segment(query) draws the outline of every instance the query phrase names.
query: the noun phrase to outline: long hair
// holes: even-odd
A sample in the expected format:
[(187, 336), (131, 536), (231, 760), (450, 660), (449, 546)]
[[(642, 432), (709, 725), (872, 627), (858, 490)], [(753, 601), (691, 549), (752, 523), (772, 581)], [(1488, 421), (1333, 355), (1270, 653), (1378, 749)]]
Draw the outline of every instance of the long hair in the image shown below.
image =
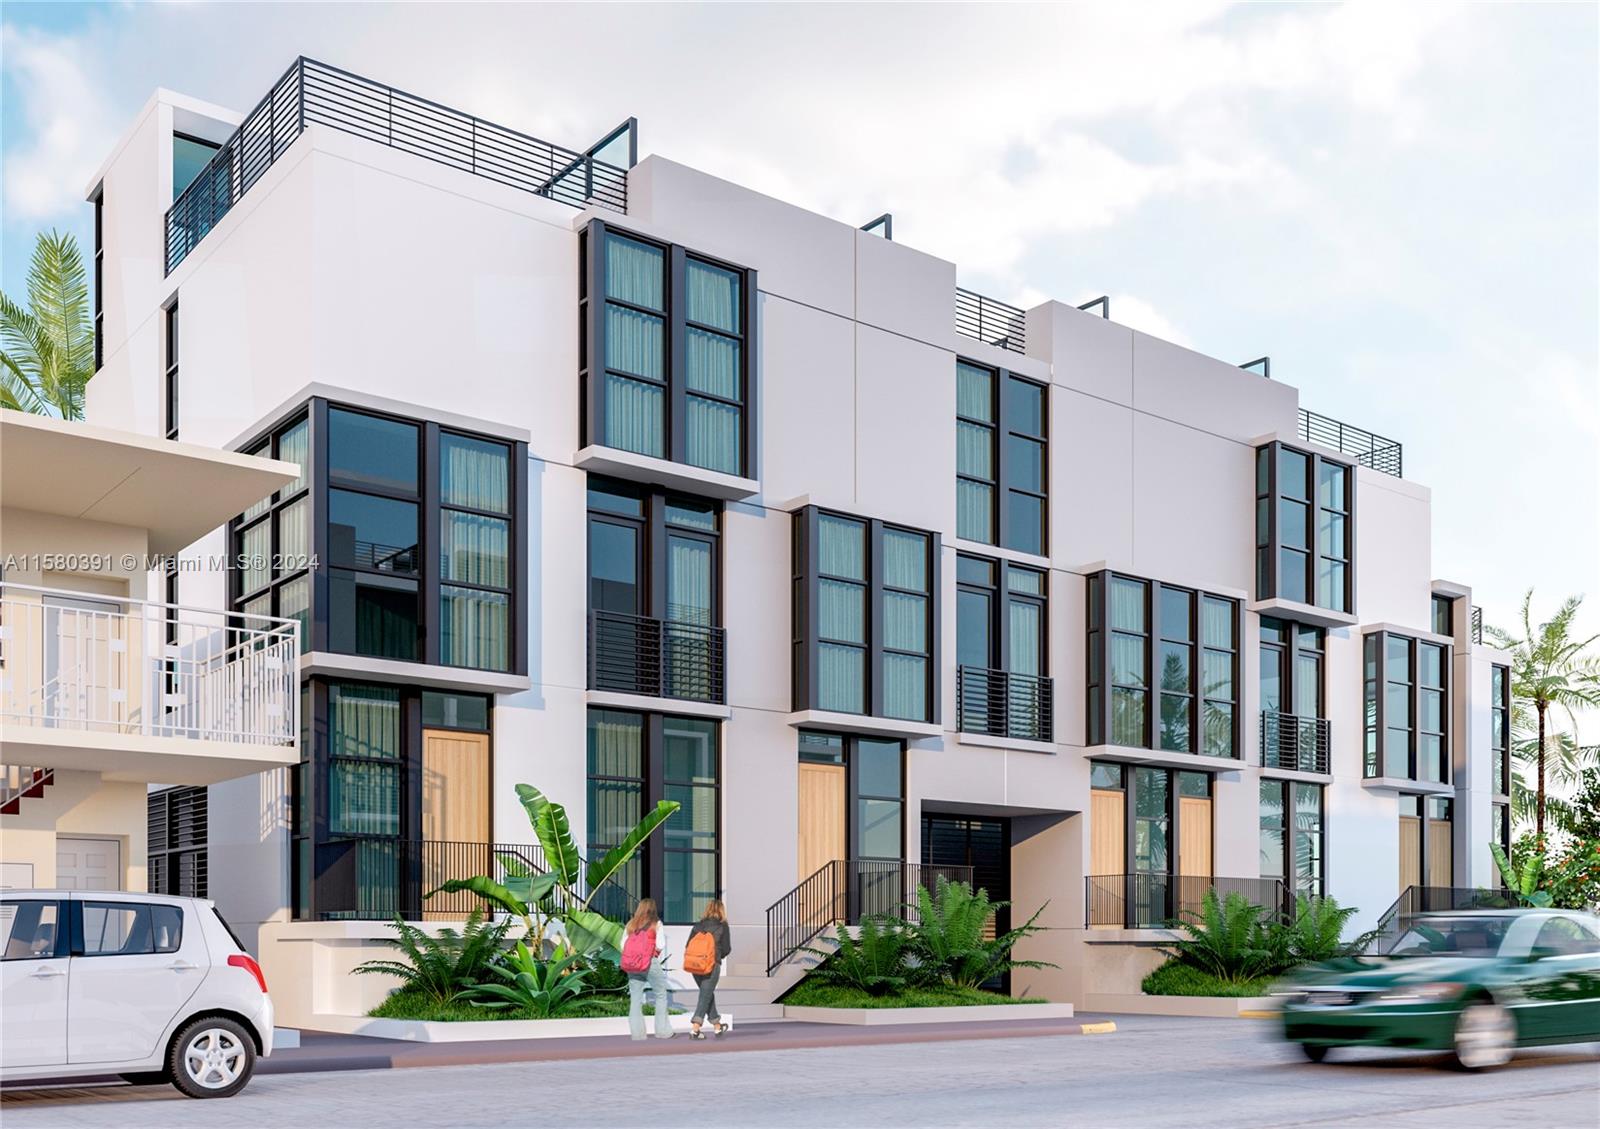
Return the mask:
[(714, 919), (726, 923), (727, 919), (725, 903), (719, 899), (712, 899), (706, 906), (703, 917), (709, 919)]
[(644, 898), (639, 903), (632, 917), (625, 927), (625, 933), (629, 935), (654, 927), (659, 921), (660, 917), (656, 902), (651, 898)]

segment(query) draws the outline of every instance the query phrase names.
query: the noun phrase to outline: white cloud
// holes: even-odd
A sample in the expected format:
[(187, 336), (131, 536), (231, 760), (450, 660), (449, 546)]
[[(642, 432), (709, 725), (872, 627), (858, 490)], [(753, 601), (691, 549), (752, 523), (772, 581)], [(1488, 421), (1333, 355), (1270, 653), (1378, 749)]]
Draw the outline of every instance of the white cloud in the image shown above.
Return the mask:
[(108, 153), (127, 112), (108, 103), (102, 90), (83, 65), (82, 41), (32, 32), (7, 24), (3, 30), (5, 69), (26, 124), (26, 139), (19, 147), (7, 143), (3, 182), (5, 208), (9, 219), (49, 223), (80, 210), (85, 183)]

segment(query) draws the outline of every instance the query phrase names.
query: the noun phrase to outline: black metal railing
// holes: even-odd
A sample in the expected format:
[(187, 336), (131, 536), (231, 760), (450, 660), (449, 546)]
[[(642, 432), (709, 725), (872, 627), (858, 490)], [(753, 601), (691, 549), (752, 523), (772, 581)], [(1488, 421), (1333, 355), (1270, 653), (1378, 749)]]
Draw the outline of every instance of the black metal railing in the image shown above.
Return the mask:
[(581, 152), (550, 143), (303, 56), (296, 60), (168, 210), (165, 221), (165, 269), (169, 275), (199, 242), (286, 151), (308, 125), (323, 125), (581, 209), (591, 204), (626, 213), (628, 171), (595, 157), (596, 151), (616, 139), (615, 130), (593, 148)]
[(1025, 353), (1025, 310), (958, 287), (956, 291), (956, 330), (962, 335), (1017, 353)]
[(316, 845), (313, 903), (316, 916), (323, 919), (391, 920), (397, 916), (409, 921), (464, 919), (473, 908), (486, 904), (470, 892), (428, 894), (447, 881), (486, 874), (501, 882), (518, 870), (536, 872), (544, 870), (544, 855), (538, 845), (368, 838), (339, 840)]
[(1047, 677), (974, 667), (962, 666), (958, 668), (958, 729), (963, 732), (1045, 742), (1053, 741), (1053, 680)]
[(1215, 890), (1219, 898), (1237, 892), (1278, 920), (1290, 920), (1294, 910), (1285, 885), (1280, 879), (1185, 876), (1156, 873), (1090, 876), (1086, 878), (1086, 923), (1087, 927), (1160, 928), (1200, 914), (1206, 891)]
[(724, 628), (603, 611), (590, 612), (589, 649), (589, 685), (591, 689), (715, 703), (725, 702), (725, 665), (726, 633)]
[(1413, 886), (1407, 887), (1379, 919), (1374, 940), (1369, 944), (1368, 951), (1375, 954), (1388, 953), (1404, 933), (1410, 929), (1420, 914), (1478, 909), (1497, 909), (1516, 908), (1520, 903), (1516, 896), (1505, 890)]
[(1329, 772), (1330, 724), (1327, 719), (1301, 716), (1269, 710), (1261, 712), (1260, 739), (1263, 766), (1267, 767), (1325, 774)]
[(831, 860), (767, 909), (767, 971), (769, 975), (831, 924), (855, 924), (868, 915), (890, 915), (910, 922), (918, 919), (917, 889), (935, 889), (938, 878), (973, 884), (973, 867), (958, 865), (925, 865), (892, 860), (856, 860)]
[(1301, 439), (1330, 447), (1355, 458), (1357, 462), (1372, 469), (1398, 477), (1403, 477), (1403, 450), (1399, 442), (1302, 408), (1298, 417), (1298, 434)]
[(1473, 605), (1470, 611), (1470, 639), (1472, 643), (1481, 645), (1483, 641), (1483, 616), (1482, 607)]

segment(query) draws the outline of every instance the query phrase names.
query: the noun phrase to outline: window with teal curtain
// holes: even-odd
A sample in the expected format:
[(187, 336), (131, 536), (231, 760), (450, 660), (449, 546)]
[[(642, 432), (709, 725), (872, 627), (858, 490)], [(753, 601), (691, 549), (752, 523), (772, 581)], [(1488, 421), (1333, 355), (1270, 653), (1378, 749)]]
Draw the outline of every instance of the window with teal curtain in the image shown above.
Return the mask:
[(866, 608), (868, 593), (866, 582), (866, 525), (861, 522), (820, 514), (817, 523), (818, 577), (816, 587), (819, 639), (817, 649), (818, 707), (823, 709), (859, 713), (866, 710), (865, 687)]
[(661, 828), (664, 888), (661, 899), (663, 918), (670, 923), (698, 921), (707, 902), (719, 894), (718, 787), (718, 725), (710, 720), (664, 717), (662, 721), (662, 799), (679, 803), (681, 809)]
[(400, 833), (400, 785), (401, 737), (400, 693), (397, 688), (373, 685), (338, 683), (329, 686), (329, 835), (394, 836)]
[(510, 492), (508, 447), (502, 444), (441, 431), (439, 442), (439, 455), (441, 464), (440, 495), (442, 504), (499, 513), (508, 512)]
[[(588, 854), (591, 859), (603, 857), (607, 850), (619, 844), (643, 815), (645, 800), (644, 743), (646, 722), (642, 715), (620, 711), (591, 709), (588, 714), (587, 764), (588, 786), (587, 822), (588, 834)], [(593, 897), (590, 907), (616, 920), (626, 920), (644, 891), (642, 851), (625, 864)]]
[(441, 431), (439, 438), (440, 541), (439, 638), (441, 664), (499, 671), (511, 669), (511, 521), (491, 514), (508, 514), (511, 506), (511, 449), (504, 444)]
[(298, 464), (300, 471), (300, 477), (280, 488), (279, 495), (282, 499), (290, 497), (306, 486), (310, 459), (309, 444), (309, 420), (303, 419), (279, 433), (277, 458)]
[(929, 606), (928, 591), (929, 582), (928, 537), (898, 529), (884, 529), (882, 534), (883, 572), (883, 711), (886, 716), (910, 720), (928, 720), (928, 702)]
[(1115, 576), (1112, 580), (1109, 603), (1112, 695), (1110, 743), (1143, 747), (1146, 743), (1149, 683), (1146, 654), (1148, 639), (1148, 621), (1146, 608), (1147, 584)]
[(740, 304), (741, 277), (737, 274), (690, 258), (685, 265), (685, 297), (684, 386), (688, 394), (685, 401), (685, 460), (692, 465), (735, 475), (742, 471), (742, 324)]
[(994, 403), (994, 372), (963, 362), (957, 362), (957, 535), (964, 539), (991, 544), (995, 542), (996, 430)]
[(666, 342), (665, 275), (666, 256), (662, 249), (609, 233), (606, 239), (605, 367), (604, 390), (605, 445), (657, 457), (665, 453)]
[(1233, 601), (1204, 595), (1200, 604), (1201, 637), (1202, 649), (1201, 656), (1202, 731), (1199, 751), (1206, 756), (1236, 757), (1236, 732), (1237, 692), (1234, 675), (1237, 659), (1237, 604)]
[(1040, 662), (1042, 651), (1042, 607), (1035, 603), (1013, 600), (1009, 602), (1010, 658), (1010, 673), (1034, 676), (1041, 675)]
[(667, 689), (672, 696), (708, 701), (712, 691), (713, 659), (710, 636), (703, 629), (713, 624), (713, 546), (709, 541), (693, 537), (669, 534), (667, 541), (667, 624), (663, 625), (667, 662)]

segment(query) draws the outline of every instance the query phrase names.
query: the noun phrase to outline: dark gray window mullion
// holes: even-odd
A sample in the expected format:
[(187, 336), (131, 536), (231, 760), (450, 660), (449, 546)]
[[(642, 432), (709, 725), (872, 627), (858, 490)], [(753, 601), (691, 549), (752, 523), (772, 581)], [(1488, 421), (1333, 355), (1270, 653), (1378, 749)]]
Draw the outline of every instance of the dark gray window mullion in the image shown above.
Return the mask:
[(520, 441), (511, 445), (510, 456), (513, 461), (511, 472), (512, 495), (510, 501), (508, 577), (512, 586), (511, 612), (512, 620), (512, 639), (511, 672), (525, 675), (528, 670), (528, 595), (529, 581), (524, 540), (526, 533), (524, 527), (528, 486), (528, 446)]
[(1009, 434), (1009, 415), (1005, 392), (1010, 375), (1008, 370), (996, 368), (992, 389), (992, 417), (995, 425), (992, 432), (994, 491), (994, 529), (997, 546), (1010, 547), (1010, 522), (1008, 501), (1010, 484), (1006, 455), (1006, 445)]
[[(928, 535), (928, 568), (929, 588), (926, 605), (928, 639), (926, 669), (927, 689), (926, 700), (929, 705), (928, 723), (939, 724), (941, 716), (942, 682), (940, 659), (941, 643), (942, 589), (941, 585), (942, 545), (939, 533), (931, 531)], [(902, 812), (902, 832), (907, 827)], [(902, 783), (902, 801), (904, 789)]]
[(668, 340), (667, 345), (667, 434), (664, 438), (663, 448), (672, 462), (687, 463), (687, 453), (685, 429), (687, 392), (686, 387), (686, 327), (685, 320), (686, 292), (685, 285), (687, 256), (682, 246), (672, 245), (668, 251), (664, 292), (667, 315)]
[[(308, 477), (308, 501), (311, 547), (315, 566), (311, 572), (309, 623), (310, 639), (303, 644), (311, 651), (328, 650), (330, 605), (329, 576), (330, 545), (327, 525), (328, 511), (328, 402), (318, 397), (311, 401), (308, 412), (309, 430), (310, 473)], [(325, 830), (325, 822), (319, 825), (319, 835)]]
[(1346, 467), (1344, 471), (1345, 491), (1345, 551), (1347, 558), (1345, 573), (1345, 603), (1342, 610), (1350, 614), (1355, 614), (1356, 556), (1356, 515), (1357, 474), (1353, 467)]
[(587, 230), (587, 276), (585, 280), (587, 299), (583, 330), (587, 336), (587, 367), (585, 415), (587, 434), (582, 437), (582, 445), (600, 444), (606, 435), (604, 383), (607, 364), (604, 327), (607, 280), (605, 262), (606, 225), (600, 220), (591, 220)]
[(422, 467), (419, 472), (420, 489), (421, 528), (419, 532), (419, 618), (423, 641), (422, 655), (425, 663), (438, 664), (441, 660), (441, 632), (440, 585), (442, 536), (440, 498), (439, 426), (435, 423), (425, 422), (422, 429)]
[[(1421, 649), (1417, 640), (1408, 638), (1406, 642), (1408, 647), (1410, 684), (1410, 717), (1408, 730), (1409, 776), (1411, 780), (1420, 780), (1419, 746), (1420, 730), (1422, 715), (1421, 703), (1422, 683), (1420, 668)], [(1425, 796), (1423, 806), (1427, 807)]]
[[(664, 717), (657, 713), (644, 714), (644, 741), (643, 756), (644, 786), (638, 818), (643, 818), (664, 796), (663, 764), (664, 734)], [(664, 833), (648, 837), (645, 864), (645, 895), (655, 899), (659, 908), (665, 905), (664, 861)]]
[(884, 606), (882, 556), (883, 522), (871, 518), (867, 524), (867, 598), (869, 603), (866, 624), (868, 636), (867, 660), (864, 664), (864, 673), (867, 683), (864, 699), (867, 715), (875, 717), (883, 717), (883, 690), (882, 683)]
[(1162, 706), (1161, 674), (1159, 664), (1161, 645), (1160, 595), (1164, 585), (1152, 580), (1144, 585), (1146, 604), (1146, 619), (1147, 633), (1145, 637), (1146, 663), (1146, 704), (1142, 747), (1152, 749), (1157, 748), (1159, 727), (1158, 719)]
[(1280, 444), (1275, 442), (1270, 445), (1268, 468), (1268, 519), (1270, 563), (1268, 572), (1271, 588), (1270, 597), (1275, 598), (1282, 592), (1281, 575), (1281, 538), (1279, 525), (1280, 489), (1279, 476)]
[(758, 305), (757, 271), (752, 268), (743, 273), (742, 363), (743, 375), (743, 401), (741, 435), (743, 450), (741, 454), (741, 468), (745, 477), (754, 478), (758, 477), (758, 433), (759, 427), (757, 367), (758, 357), (756, 324)]
[(1134, 765), (1123, 765), (1124, 797), (1124, 861), (1123, 865), (1124, 881), (1124, 926), (1131, 928), (1136, 924), (1135, 907), (1138, 881), (1135, 875), (1137, 861), (1137, 773)]

